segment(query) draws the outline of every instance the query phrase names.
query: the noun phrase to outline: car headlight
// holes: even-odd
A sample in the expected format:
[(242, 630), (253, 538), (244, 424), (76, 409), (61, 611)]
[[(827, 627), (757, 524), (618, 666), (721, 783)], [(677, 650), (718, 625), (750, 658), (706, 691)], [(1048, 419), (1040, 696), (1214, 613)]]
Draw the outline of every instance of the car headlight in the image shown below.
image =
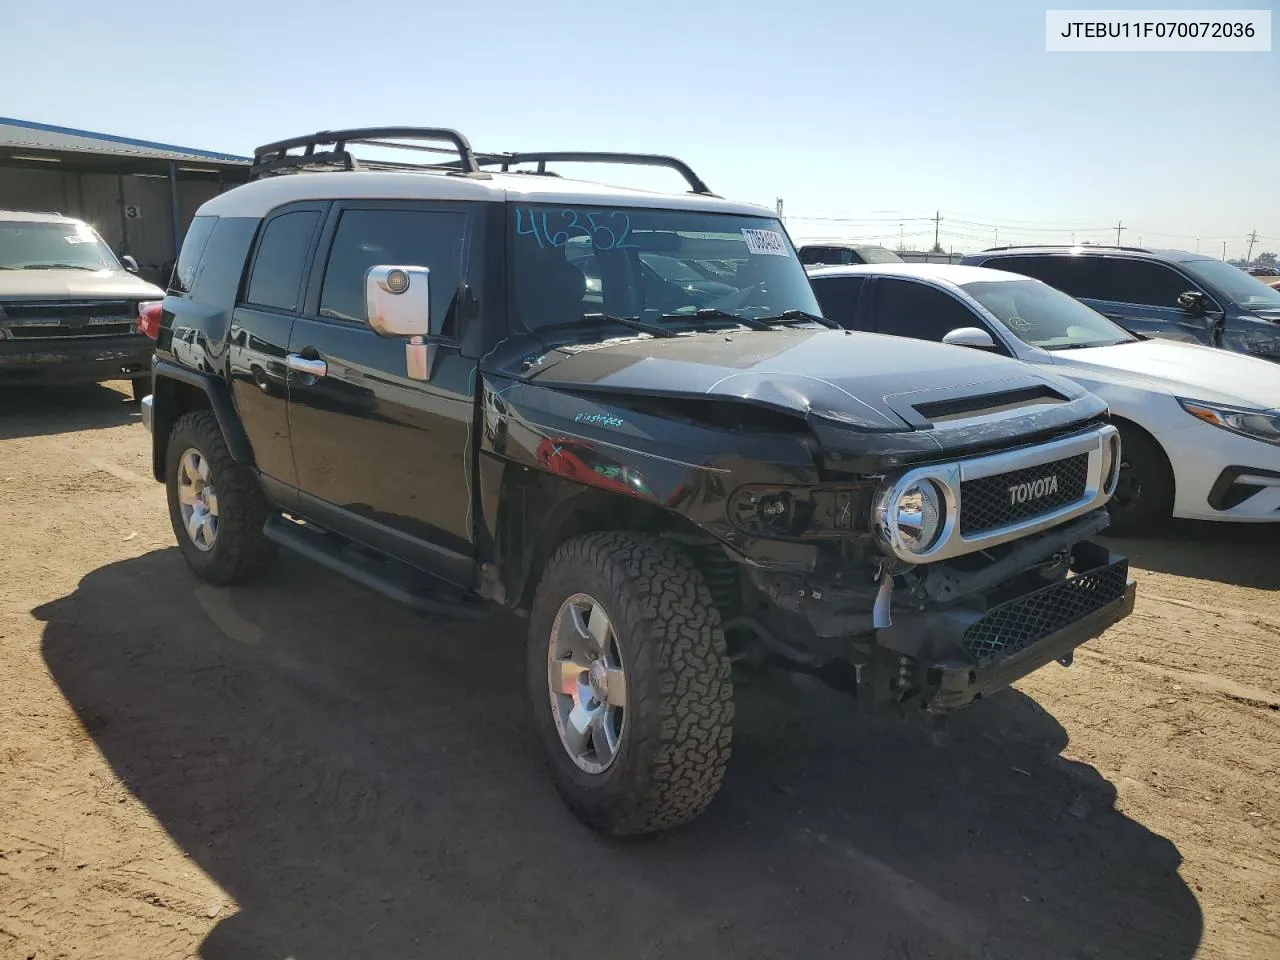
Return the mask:
[(1280, 445), (1280, 412), (1245, 409), (1178, 398), (1183, 409), (1198, 419), (1215, 426), (1268, 443)]
[(923, 477), (882, 489), (877, 498), (873, 513), (876, 530), (882, 541), (897, 555), (903, 558), (925, 558), (938, 543), (949, 522), (953, 522), (953, 497), (934, 479)]

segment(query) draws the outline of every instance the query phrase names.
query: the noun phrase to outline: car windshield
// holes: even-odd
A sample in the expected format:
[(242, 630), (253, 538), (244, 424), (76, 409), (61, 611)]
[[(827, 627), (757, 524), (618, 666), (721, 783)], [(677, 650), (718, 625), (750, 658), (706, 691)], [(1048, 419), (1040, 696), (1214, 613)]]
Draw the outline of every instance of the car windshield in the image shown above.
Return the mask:
[(876, 246), (858, 247), (857, 252), (861, 258), (863, 263), (869, 264), (888, 263), (898, 263), (903, 262), (901, 257), (886, 248)]
[(807, 278), (779, 222), (772, 218), (645, 208), (557, 205), (511, 205), (508, 219), (512, 284), (511, 305), (515, 321), (530, 329), (580, 322), (592, 314), (603, 326), (609, 317), (628, 317), (664, 327), (732, 325), (732, 318), (712, 317), (711, 310), (751, 319), (777, 316), (789, 311), (820, 312)]
[(1197, 279), (1201, 280), (1208, 286), (1215, 288), (1240, 306), (1250, 309), (1280, 309), (1280, 292), (1269, 286), (1261, 279), (1250, 275), (1229, 263), (1217, 260), (1196, 260), (1182, 263), (1183, 267)]
[(90, 270), (119, 269), (119, 264), (109, 249), (92, 228), (82, 223), (23, 221), (0, 221), (0, 269), (16, 270), (29, 269), (83, 269)]
[(978, 281), (961, 284), (962, 289), (989, 311), (1014, 335), (1029, 345), (1050, 350), (1108, 346), (1136, 340), (1131, 335), (1079, 301), (1037, 280)]

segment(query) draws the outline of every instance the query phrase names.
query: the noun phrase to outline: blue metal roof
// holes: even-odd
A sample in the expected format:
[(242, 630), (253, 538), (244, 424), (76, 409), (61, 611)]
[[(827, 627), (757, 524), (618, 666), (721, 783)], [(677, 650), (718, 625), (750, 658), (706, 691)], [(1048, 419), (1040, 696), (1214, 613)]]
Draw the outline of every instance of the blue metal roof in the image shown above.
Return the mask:
[(239, 166), (251, 163), (251, 159), (246, 157), (88, 131), (4, 117), (0, 117), (0, 148), (67, 152), (147, 159), (208, 163)]

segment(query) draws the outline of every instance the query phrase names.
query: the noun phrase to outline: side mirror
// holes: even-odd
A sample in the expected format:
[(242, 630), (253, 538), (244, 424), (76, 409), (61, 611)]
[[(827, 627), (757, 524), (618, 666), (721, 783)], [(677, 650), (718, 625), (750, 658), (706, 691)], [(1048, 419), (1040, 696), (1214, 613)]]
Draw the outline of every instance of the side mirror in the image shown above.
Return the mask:
[(135, 258), (130, 255), (123, 255), (120, 259), (123, 266), (126, 271), (133, 274), (137, 274), (140, 268)]
[(405, 266), (375, 265), (367, 271), (365, 279), (365, 293), (368, 325), (381, 337), (423, 338), (430, 334), (429, 268), (421, 266)]
[(942, 339), (943, 343), (980, 349), (995, 349), (997, 345), (992, 336), (986, 331), (976, 327), (962, 327), (948, 332)]
[(1202, 316), (1207, 310), (1208, 306), (1207, 299), (1201, 291), (1188, 291), (1179, 295), (1177, 299), (1178, 304), (1181, 309), (1195, 316)]

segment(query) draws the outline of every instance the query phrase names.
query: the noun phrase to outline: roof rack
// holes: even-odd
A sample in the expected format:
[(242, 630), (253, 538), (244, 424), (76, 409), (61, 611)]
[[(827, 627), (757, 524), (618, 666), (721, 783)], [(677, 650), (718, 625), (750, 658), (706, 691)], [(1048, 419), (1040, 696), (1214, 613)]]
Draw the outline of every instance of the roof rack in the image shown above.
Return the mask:
[(712, 195), (704, 181), (683, 160), (666, 155), (590, 151), (549, 151), (545, 152), (530, 152), (490, 153), (476, 155), (476, 161), (481, 166), (499, 165), (503, 173), (510, 172), (510, 166), (526, 163), (537, 163), (536, 173), (542, 175), (556, 175), (546, 170), (546, 162), (585, 162), (660, 167), (674, 170), (684, 178), (694, 194)]
[[(250, 180), (292, 168), (321, 168), (338, 164), (345, 170), (433, 170), (473, 176), (489, 176), (481, 167), (499, 166), (502, 172), (525, 172), (548, 176), (557, 175), (546, 169), (546, 163), (555, 161), (622, 164), (668, 168), (680, 174), (695, 194), (712, 195), (704, 181), (682, 160), (666, 155), (591, 151), (572, 151), (475, 153), (466, 138), (458, 131), (445, 128), (381, 127), (325, 131), (260, 146), (255, 148)], [(347, 149), (350, 144), (371, 145), (453, 156), (457, 159), (432, 163), (416, 164), (395, 161), (357, 160)], [(526, 163), (537, 163), (537, 171), (511, 171), (509, 167)], [(300, 154), (288, 152), (302, 147)], [(317, 147), (332, 147), (326, 151)]]
[[(255, 149), (249, 179), (254, 179), (289, 168), (322, 166), (340, 163), (345, 170), (370, 169), (416, 169), (451, 168), (465, 175), (488, 176), (480, 170), (469, 142), (459, 131), (446, 128), (402, 127), (373, 127), (321, 132), (264, 145)], [(376, 161), (358, 161), (347, 149), (348, 144), (363, 144), (458, 156), (457, 162), (445, 164), (410, 164)], [(430, 146), (420, 142), (394, 142), (407, 141), (447, 142), (450, 147)], [(332, 145), (332, 149), (318, 152), (316, 147)], [(304, 152), (291, 154), (287, 151), (302, 147)]]
[(1079, 244), (1021, 244), (1009, 245), (987, 248), (980, 252), (994, 252), (1012, 250), (1039, 249), (1072, 249), (1088, 247), (1094, 249), (1120, 250), (1124, 251), (1148, 253), (1152, 252), (1152, 248), (1106, 244), (1081, 243)]

